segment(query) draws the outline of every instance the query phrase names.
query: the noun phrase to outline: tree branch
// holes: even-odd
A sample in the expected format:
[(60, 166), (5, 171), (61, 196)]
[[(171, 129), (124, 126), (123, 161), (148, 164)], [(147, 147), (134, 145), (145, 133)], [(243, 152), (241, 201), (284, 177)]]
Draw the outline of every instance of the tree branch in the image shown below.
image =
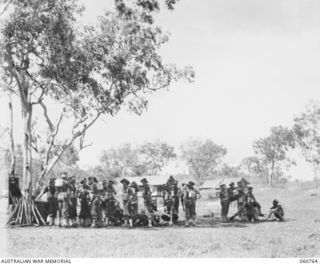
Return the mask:
[(48, 115), (47, 107), (45, 105), (42, 101), (40, 102), (39, 103), (43, 109), (45, 118), (47, 123), (49, 127), (50, 132), (53, 133), (54, 129), (53, 123), (52, 122)]

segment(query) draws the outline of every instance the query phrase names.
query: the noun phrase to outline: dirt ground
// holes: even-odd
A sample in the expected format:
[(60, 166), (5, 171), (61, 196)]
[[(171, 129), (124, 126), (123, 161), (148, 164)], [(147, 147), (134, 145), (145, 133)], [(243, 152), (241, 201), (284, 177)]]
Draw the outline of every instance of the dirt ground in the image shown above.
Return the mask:
[[(273, 198), (278, 198), (284, 207), (287, 218), (285, 222), (270, 222), (248, 223), (235, 222), (224, 224), (220, 222), (220, 207), (218, 202), (204, 199), (199, 201), (197, 206), (198, 216), (198, 227), (192, 228), (179, 227), (139, 228), (132, 229), (118, 228), (102, 228), (98, 229), (84, 228), (72, 228), (66, 229), (55, 227), (40, 227), (8, 228), (3, 225), (6, 216), (2, 210), (0, 218), (2, 222), (0, 230), (1, 242), (0, 252), (2, 257), (98, 257), (216, 257), (224, 257), (235, 258), (239, 257), (256, 258), (295, 257), (320, 257), (320, 190), (314, 190), (292, 187), (288, 189), (260, 189), (255, 191), (256, 197), (261, 204), (263, 212), (267, 213)], [(199, 217), (214, 212), (215, 218), (205, 218)], [(1, 210), (6, 209), (6, 201), (2, 199), (0, 204)], [(235, 210), (235, 205), (231, 209), (231, 215)]]

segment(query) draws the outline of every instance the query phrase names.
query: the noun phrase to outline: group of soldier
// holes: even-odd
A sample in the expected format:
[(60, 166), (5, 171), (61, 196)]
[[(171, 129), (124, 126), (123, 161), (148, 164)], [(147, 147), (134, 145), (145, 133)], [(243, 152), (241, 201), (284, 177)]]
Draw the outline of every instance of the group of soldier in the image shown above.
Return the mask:
[[(242, 180), (237, 183), (236, 187), (234, 182), (231, 182), (227, 188), (226, 184), (220, 184), (220, 193), (221, 213), (222, 221), (226, 222), (234, 220), (238, 216), (241, 221), (258, 221), (260, 217), (264, 216), (261, 211), (261, 205), (256, 199), (253, 193), (253, 186), (247, 186), (247, 182), (244, 180)], [(284, 213), (283, 209), (281, 205), (277, 199), (272, 201), (272, 206), (270, 209), (269, 214), (265, 220), (269, 220), (273, 217), (274, 220), (284, 221)], [(228, 218), (229, 206), (235, 201), (237, 205), (237, 210), (235, 214)]]
[[(122, 186), (121, 199), (117, 200), (118, 196), (112, 180), (104, 180), (100, 183), (95, 177), (91, 177), (83, 179), (78, 187), (76, 185), (76, 180), (75, 176), (69, 177), (66, 172), (62, 172), (58, 178), (51, 178), (48, 185), (44, 188), (37, 198), (36, 201), (46, 193), (47, 195), (47, 221), (48, 225), (55, 225), (57, 218), (59, 227), (76, 227), (79, 225), (83, 227), (102, 227), (112, 225), (123, 225), (126, 227), (132, 227), (141, 225), (151, 227), (155, 225), (166, 224), (170, 225), (178, 222), (180, 201), (185, 215), (185, 226), (196, 226), (196, 202), (200, 197), (200, 193), (195, 187), (195, 183), (191, 181), (182, 184), (181, 189), (178, 185), (178, 182), (171, 175), (165, 184), (161, 186), (161, 195), (155, 195), (163, 198), (164, 211), (161, 212), (157, 211), (157, 203), (147, 179), (142, 177), (140, 186), (134, 181), (131, 182), (125, 178), (120, 181)], [(253, 187), (248, 186), (243, 179), (236, 184), (231, 182), (227, 188), (226, 184), (221, 184), (219, 193), (221, 205), (221, 216), (223, 222), (233, 221), (237, 216), (243, 221), (258, 221), (259, 216), (264, 216), (261, 212), (261, 206), (253, 194)], [(270, 219), (272, 215), (282, 222), (284, 213), (280, 203), (276, 200), (274, 200), (267, 219)], [(237, 205), (237, 210), (235, 214), (228, 218), (229, 207), (234, 201)], [(140, 190), (144, 206), (139, 212), (138, 193)], [(80, 202), (80, 210), (79, 215), (77, 210), (78, 206), (78, 202)]]
[[(114, 186), (114, 182), (105, 180), (101, 183), (94, 177), (85, 178), (81, 182), (79, 187), (76, 186), (76, 178), (73, 176), (69, 178), (67, 172), (62, 172), (59, 178), (51, 178), (48, 185), (42, 191), (36, 199), (37, 202), (46, 192), (47, 196), (48, 213), (47, 220), (48, 225), (55, 225), (57, 218), (59, 227), (76, 227), (79, 225), (83, 227), (100, 227), (112, 225), (123, 225), (126, 227), (131, 227), (139, 225), (146, 225), (149, 227), (166, 222), (172, 224), (178, 221), (180, 200), (186, 217), (186, 226), (196, 226), (196, 200), (200, 197), (200, 193), (195, 187), (195, 183), (191, 181), (187, 183), (182, 184), (182, 188), (178, 188), (178, 182), (171, 175), (162, 188), (162, 195), (165, 208), (164, 212), (157, 212), (157, 204), (152, 195), (152, 191), (146, 178), (140, 179), (142, 187), (141, 190), (136, 182), (131, 182), (125, 178), (120, 181), (122, 185), (122, 195), (121, 193), (122, 206), (116, 198), (117, 192)], [(143, 210), (139, 211), (138, 196), (138, 191), (141, 191), (144, 205)], [(77, 213), (78, 201), (80, 202), (80, 210), (79, 214)]]

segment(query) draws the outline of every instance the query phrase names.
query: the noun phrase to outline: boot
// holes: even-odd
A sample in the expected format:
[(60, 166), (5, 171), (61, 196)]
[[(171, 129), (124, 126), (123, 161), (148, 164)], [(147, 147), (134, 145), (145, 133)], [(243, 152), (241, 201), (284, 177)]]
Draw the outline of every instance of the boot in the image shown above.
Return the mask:
[(169, 226), (172, 226), (173, 224), (173, 215), (171, 211), (170, 218)]
[(128, 227), (128, 219), (125, 219), (124, 222), (124, 227)]
[(105, 219), (105, 226), (108, 226), (109, 224), (109, 218), (107, 216)]
[(70, 227), (70, 219), (68, 218), (66, 218), (66, 226), (67, 228)]
[(196, 221), (195, 217), (193, 218), (192, 219), (191, 225), (194, 227), (196, 226)]
[(91, 222), (90, 218), (86, 218), (85, 220), (84, 218), (84, 227), (88, 227), (91, 226)]
[(61, 218), (60, 216), (59, 219), (59, 227), (62, 227)]
[(52, 226), (52, 217), (50, 216), (48, 216), (47, 221), (48, 225), (51, 226)]
[(189, 220), (186, 220), (185, 227), (189, 227)]
[(97, 223), (95, 219), (93, 219), (91, 226), (91, 228), (97, 228)]
[(133, 226), (133, 220), (131, 219), (129, 219), (129, 227), (132, 228)]
[(68, 218), (63, 218), (63, 225), (61, 225), (65, 228), (66, 228), (70, 227), (69, 220)]
[(148, 227), (151, 228), (152, 228), (152, 220), (150, 219), (148, 219)]

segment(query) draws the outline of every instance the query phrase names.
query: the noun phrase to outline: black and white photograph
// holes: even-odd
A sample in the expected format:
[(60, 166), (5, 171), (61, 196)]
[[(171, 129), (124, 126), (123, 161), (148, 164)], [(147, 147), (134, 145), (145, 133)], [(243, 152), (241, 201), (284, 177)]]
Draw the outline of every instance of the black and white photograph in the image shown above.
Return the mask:
[(286, 259), (294, 264), (304, 263), (315, 264), (320, 263), (320, 1), (315, 0), (0, 0), (0, 263), (76, 264), (80, 259), (95, 263), (110, 258), (116, 262), (123, 258), (156, 259), (161, 263), (179, 259), (209, 258), (208, 264), (233, 259), (232, 263)]

